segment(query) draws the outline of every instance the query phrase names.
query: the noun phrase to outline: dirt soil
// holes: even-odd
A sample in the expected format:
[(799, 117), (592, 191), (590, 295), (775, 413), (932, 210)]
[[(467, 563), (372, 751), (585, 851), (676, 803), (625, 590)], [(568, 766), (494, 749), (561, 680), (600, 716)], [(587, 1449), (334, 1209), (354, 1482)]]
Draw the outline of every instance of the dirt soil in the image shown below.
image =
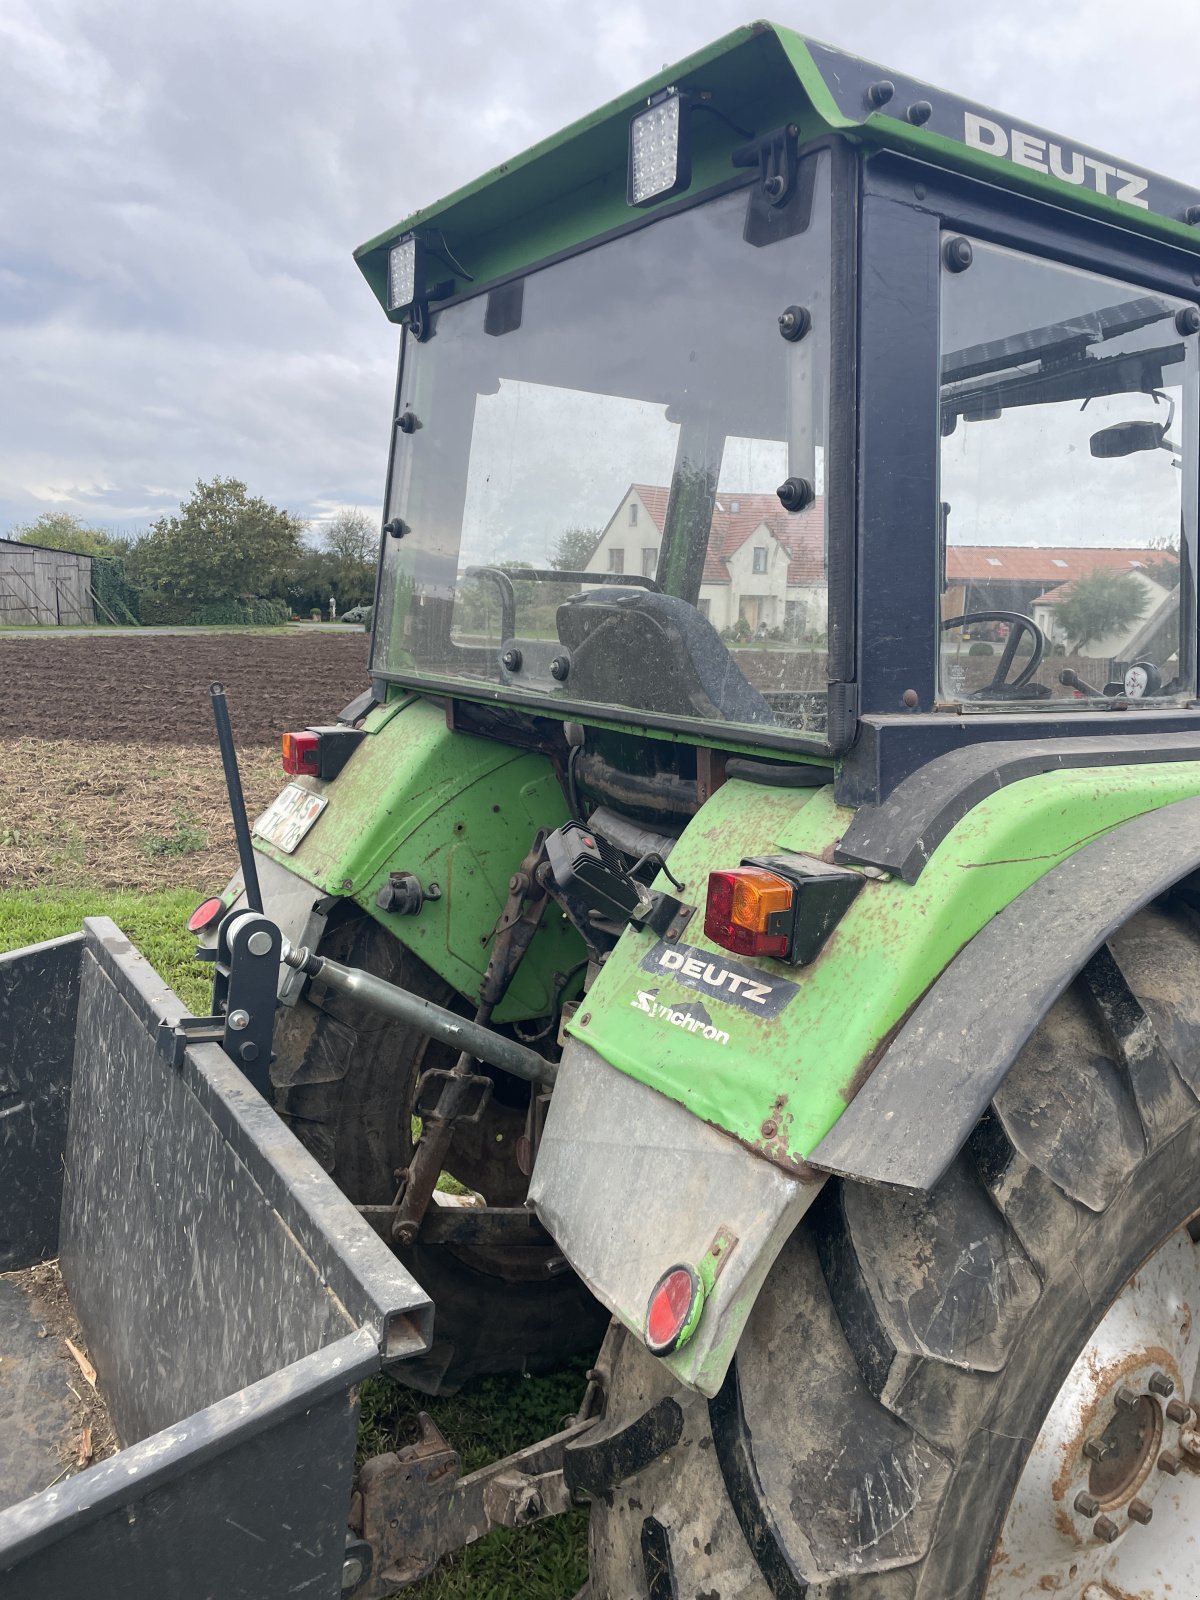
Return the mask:
[(5, 759), (0, 781), (0, 889), (93, 886), (142, 892), (185, 884), (211, 892), (224, 886), (237, 860), (208, 693), (209, 682), (222, 681), (228, 697), (248, 811), (252, 819), (263, 811), (286, 781), (279, 755), (279, 735), (287, 729), (328, 722), (367, 685), (367, 635), (348, 625), (344, 635), (322, 632), (273, 635), (67, 636), (0, 640)]
[(8, 740), (24, 736), (40, 739), (216, 746), (208, 686), (213, 680), (224, 684), (237, 744), (274, 743), (289, 728), (333, 720), (339, 710), (367, 686), (367, 634), (348, 624), (344, 635), (321, 630), (266, 635), (230, 633), (139, 637), (135, 634), (0, 639), (0, 682), (3, 686), (3, 722)]
[[(122, 744), (19, 738), (7, 746), (0, 786), (0, 890), (52, 886), (62, 889), (87, 886), (144, 892), (186, 884), (217, 893), (234, 870), (236, 851), (218, 750), (213, 746), (136, 743)], [(245, 747), (239, 740), (239, 769), (250, 820), (261, 814), (286, 782), (277, 745)]]
[(71, 1395), (72, 1431), (59, 1442), (59, 1456), (64, 1478), (114, 1454), (121, 1448), (101, 1393), (87, 1379), (67, 1345), (69, 1339), (86, 1361), (88, 1353), (84, 1337), (68, 1296), (57, 1259), (4, 1275), (30, 1297), (33, 1314), (40, 1324), (43, 1337), (55, 1340), (64, 1391)]

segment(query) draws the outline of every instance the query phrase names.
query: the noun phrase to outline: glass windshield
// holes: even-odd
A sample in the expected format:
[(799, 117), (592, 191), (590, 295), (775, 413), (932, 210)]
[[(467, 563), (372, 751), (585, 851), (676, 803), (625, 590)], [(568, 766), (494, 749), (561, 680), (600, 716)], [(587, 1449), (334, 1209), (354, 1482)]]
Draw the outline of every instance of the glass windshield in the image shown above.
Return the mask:
[[(1187, 332), (1190, 303), (1095, 274), (973, 240), (969, 266), (942, 274), (941, 434), (942, 574), (940, 657), (942, 695), (953, 702), (1076, 703), (1189, 696), (1194, 692), (1194, 593), (1197, 334)], [(946, 240), (949, 257), (962, 241)]]
[[(401, 519), (404, 536), (386, 540), (373, 661), (374, 671), (500, 697), (658, 718), (822, 734), (825, 713), (827, 600), (823, 482), (829, 339), (829, 157), (808, 157), (783, 224), (762, 229), (749, 190), (737, 189), (434, 314), (426, 342), (406, 336), (388, 517)], [(780, 316), (790, 305), (802, 308), (800, 338), (781, 337)], [(775, 491), (794, 479), (792, 511)]]

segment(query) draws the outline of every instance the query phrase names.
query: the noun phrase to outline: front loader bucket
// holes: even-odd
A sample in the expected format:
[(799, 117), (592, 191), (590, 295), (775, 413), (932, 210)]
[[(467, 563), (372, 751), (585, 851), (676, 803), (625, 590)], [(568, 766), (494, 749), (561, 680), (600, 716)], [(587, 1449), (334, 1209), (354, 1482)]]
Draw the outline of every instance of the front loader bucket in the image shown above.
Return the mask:
[(0, 1600), (95, 1594), (110, 1600), (270, 1600), (301, 1593), (333, 1600), (365, 1578), (369, 1552), (346, 1541), (360, 1380), (428, 1347), (433, 1312), (427, 1297), (216, 1044), (193, 1044), (173, 1066), (175, 1027), (185, 1009), (109, 920), (96, 918), (78, 935), (0, 957), (0, 1273), (16, 1272), (55, 1255), (121, 1450), (68, 1478), (55, 1463), (53, 1433), (62, 1399), (45, 1381), (45, 1344), (14, 1278), (0, 1278)]

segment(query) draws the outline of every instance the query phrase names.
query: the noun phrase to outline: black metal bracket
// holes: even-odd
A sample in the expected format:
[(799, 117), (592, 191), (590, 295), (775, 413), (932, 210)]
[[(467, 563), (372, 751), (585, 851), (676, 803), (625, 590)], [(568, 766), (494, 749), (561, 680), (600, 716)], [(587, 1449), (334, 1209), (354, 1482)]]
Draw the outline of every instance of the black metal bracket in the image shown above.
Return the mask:
[(680, 939), (697, 908), (661, 891), (649, 891), (651, 906), (645, 915), (638, 913), (630, 918), (631, 924), (638, 929), (649, 928), (661, 938), (673, 942)]
[(213, 969), (213, 1008), (211, 1016), (181, 1018), (172, 1028), (165, 1025), (159, 1047), (177, 1068), (189, 1044), (217, 1043), (264, 1098), (270, 1099), (270, 1068), (282, 939), (279, 928), (262, 913), (242, 910), (228, 914), (220, 925)]
[(762, 190), (772, 207), (782, 206), (789, 198), (795, 185), (797, 173), (798, 127), (794, 124), (788, 124), (764, 134), (734, 150), (731, 160), (735, 167), (759, 167)]

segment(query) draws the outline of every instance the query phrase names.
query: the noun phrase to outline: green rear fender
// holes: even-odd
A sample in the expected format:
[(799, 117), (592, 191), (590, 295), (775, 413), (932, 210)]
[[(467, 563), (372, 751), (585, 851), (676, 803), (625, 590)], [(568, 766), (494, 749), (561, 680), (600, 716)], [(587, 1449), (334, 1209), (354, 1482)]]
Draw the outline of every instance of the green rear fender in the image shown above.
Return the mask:
[[(292, 855), (286, 855), (257, 838), (255, 846), (327, 894), (354, 900), (469, 1000), (477, 997), (491, 947), (490, 937), (507, 898), (509, 880), (524, 858), (538, 827), (557, 828), (569, 816), (554, 767), (546, 757), (449, 730), (441, 707), (411, 697), (373, 711), (364, 725), (368, 733), (336, 780), (296, 779), (300, 786), (327, 799), (328, 804)], [(495, 1017), (508, 1022), (550, 1015), (558, 1001), (555, 977), (582, 963), (586, 951), (577, 933), (552, 904)], [(441, 891), (415, 915), (399, 916), (380, 910), (375, 899), (393, 870), (415, 874), (427, 892), (433, 884)]]
[(816, 962), (807, 968), (732, 959), (703, 936), (703, 909), (708, 873), (763, 853), (790, 852), (830, 858), (853, 813), (834, 804), (832, 791), (773, 790), (733, 780), (716, 792), (672, 851), (670, 868), (687, 886), (681, 898), (700, 907), (677, 946), (667, 945), (648, 932), (627, 931), (567, 1029), (619, 1070), (662, 1093), (793, 1173), (807, 1175), (806, 1160), (838, 1119), (895, 1028), (957, 953), (1000, 911), (1052, 868), (1102, 834), (1136, 816), (1200, 792), (1200, 763), (1061, 770), (1014, 783), (980, 802), (946, 835), (913, 886), (885, 876), (870, 876)]

